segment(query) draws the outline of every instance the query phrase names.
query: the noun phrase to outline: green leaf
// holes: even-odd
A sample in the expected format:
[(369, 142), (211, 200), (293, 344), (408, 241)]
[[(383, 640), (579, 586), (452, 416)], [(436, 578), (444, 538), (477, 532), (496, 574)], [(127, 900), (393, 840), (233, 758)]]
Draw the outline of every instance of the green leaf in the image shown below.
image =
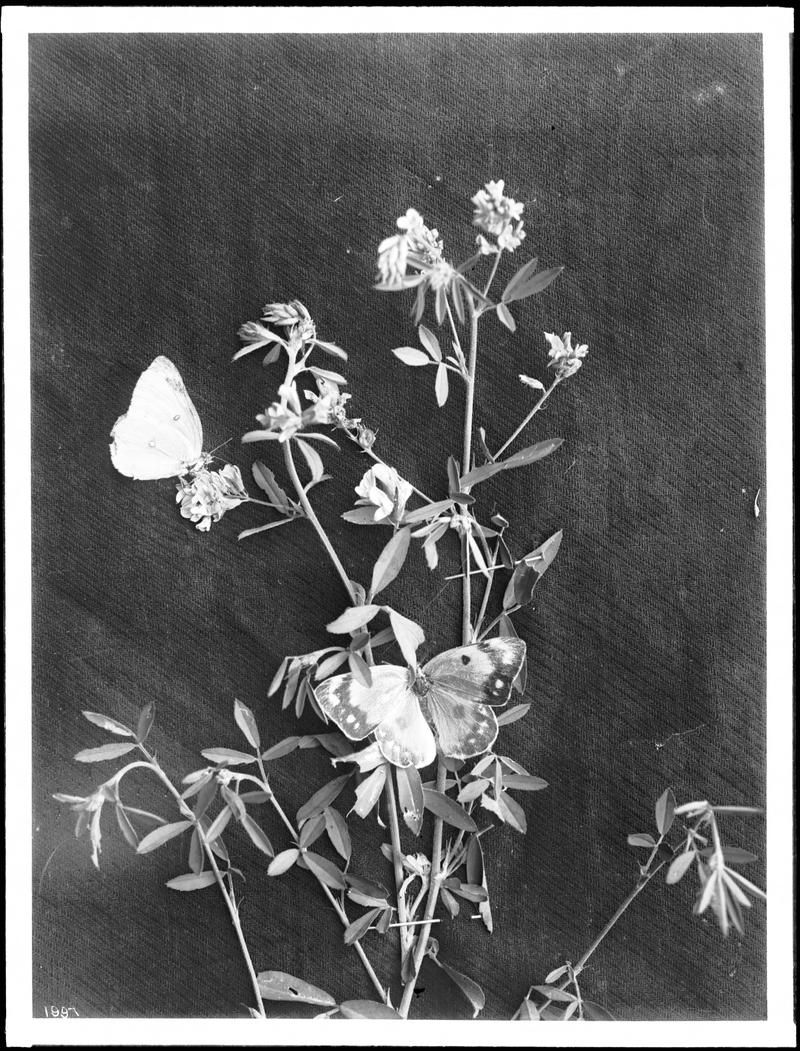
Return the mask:
[(241, 752), (237, 750), (225, 748), (209, 748), (201, 751), (202, 756), (212, 762), (220, 764), (225, 763), (229, 765), (249, 764), (256, 762), (256, 757), (250, 754)]
[(206, 840), (210, 845), (220, 836), (227, 826), (233, 815), (231, 808), (226, 805), (220, 812), (211, 824), (204, 830)]
[(361, 628), (375, 617), (382, 607), (377, 605), (368, 604), (348, 608), (338, 618), (326, 625), (326, 630), (335, 634), (346, 634)]
[(234, 717), (237, 724), (250, 744), (257, 750), (260, 746), (260, 738), (254, 715), (250, 709), (239, 700), (235, 698), (234, 707)]
[(758, 860), (758, 856), (742, 848), (726, 846), (723, 846), (723, 853), (724, 859), (727, 864), (746, 864), (754, 862)]
[(318, 814), (303, 823), (300, 829), (298, 840), (298, 844), (301, 850), (311, 846), (322, 834), (325, 830), (326, 824), (324, 814)]
[(519, 282), (509, 294), (507, 289), (503, 295), (504, 302), (509, 303), (541, 292), (546, 288), (560, 275), (565, 267), (561, 266), (542, 271)]
[(396, 348), (391, 351), (395, 356), (406, 364), (412, 366), (425, 366), (431, 364), (430, 358), (423, 352), (415, 348), (405, 346)]
[(385, 908), (388, 900), (388, 891), (383, 885), (361, 877), (346, 873), (345, 876), (348, 886), (347, 896), (357, 903), (372, 907), (381, 906)]
[(205, 872), (191, 873), (179, 876), (167, 881), (166, 886), (171, 889), (184, 892), (192, 891), (202, 889), (214, 885), (216, 881), (213, 871), (203, 871)]
[(695, 850), (689, 850), (677, 856), (671, 863), (666, 875), (666, 883), (669, 885), (679, 882), (691, 866), (696, 856)]
[(525, 703), (510, 708), (497, 715), (497, 722), (499, 726), (508, 725), (524, 717), (531, 707), (531, 703)]
[(278, 853), (270, 863), (267, 870), (268, 875), (274, 877), (280, 876), (290, 869), (295, 863), (300, 854), (299, 850), (295, 848), (291, 848)]
[(513, 774), (504, 776), (504, 784), (506, 788), (522, 791), (537, 791), (549, 787), (548, 783), (543, 779), (529, 775), (520, 775)]
[(306, 851), (303, 855), (304, 860), (313, 874), (324, 884), (335, 889), (345, 889), (347, 885), (344, 875), (333, 862), (311, 851)]
[(568, 972), (568, 968), (566, 965), (562, 965), (549, 973), (545, 978), (545, 985), (551, 985)]
[(543, 984), (532, 987), (538, 992), (547, 998), (555, 1002), (568, 1003), (576, 1002), (576, 996), (558, 988), (547, 984)]
[(433, 958), (438, 965), (450, 978), (459, 989), (471, 1005), (473, 1010), (473, 1020), (485, 1008), (485, 995), (477, 982), (448, 965), (434, 956)]
[(492, 462), (473, 469), (461, 479), (461, 484), (462, 488), (467, 488), (479, 483), (489, 478), (505, 469), (505, 462)]
[(521, 450), (502, 462), (504, 469), (512, 469), (534, 463), (546, 457), (559, 448), (564, 443), (562, 438), (544, 440)]
[(401, 1015), (392, 1008), (381, 1002), (366, 1000), (352, 1000), (339, 1004), (339, 1010), (343, 1018), (354, 1019), (394, 1019), (401, 1020)]
[(430, 520), (452, 508), (453, 504), (452, 499), (446, 499), (429, 504), (404, 514), (402, 522), (406, 525), (412, 525), (421, 522)]
[(585, 1018), (592, 1021), (616, 1021), (615, 1017), (603, 1006), (593, 1001), (583, 1000), (583, 1009)]
[(297, 812), (297, 820), (298, 824), (312, 817), (322, 813), (326, 807), (333, 803), (336, 798), (340, 795), (351, 775), (345, 774), (332, 780), (321, 787)]
[(289, 501), (287, 495), (277, 482), (274, 473), (260, 461), (256, 461), (252, 466), (251, 470), (256, 483), (270, 498), (271, 502), (284, 509), (289, 507)]
[(425, 639), (424, 633), (419, 625), (398, 613), (390, 607), (383, 607), (387, 613), (398, 644), (405, 660), (411, 667), (416, 666), (416, 651)]
[(356, 789), (356, 802), (352, 809), (363, 819), (367, 817), (377, 803), (385, 785), (387, 769), (387, 764), (383, 764), (375, 769), (367, 778), (360, 783)]
[(499, 319), (512, 333), (516, 331), (516, 323), (510, 311), (505, 303), (501, 302), (496, 306), (496, 312)]
[(292, 752), (298, 747), (300, 739), (298, 736), (290, 736), (277, 743), (262, 753), (261, 757), (262, 761), (267, 762), (280, 758)]
[(412, 766), (406, 768), (394, 767), (398, 790), (398, 800), (403, 818), (406, 825), (415, 836), (419, 835), (421, 831), (424, 817), (424, 799), (421, 778), (417, 768)]
[(347, 653), (347, 659), (350, 671), (359, 682), (363, 686), (368, 689), (372, 687), (372, 677), (370, 667), (359, 653), (352, 651)]
[(519, 1009), (516, 1020), (521, 1021), (536, 1021), (541, 1020), (538, 1010), (530, 1000), (525, 999)]
[(479, 778), (468, 783), (462, 788), (457, 797), (458, 803), (466, 803), (474, 800), (481, 796), (491, 783), (487, 778)]
[(314, 448), (301, 438), (295, 438), (296, 443), (304, 457), (311, 473), (311, 482), (315, 484), (322, 480), (324, 473), (324, 468), (322, 460), (319, 454)]
[(498, 802), (503, 818), (512, 828), (524, 835), (527, 830), (527, 822), (525, 814), (519, 803), (504, 791), (499, 797)]
[(74, 756), (74, 760), (87, 763), (104, 761), (117, 758), (129, 752), (138, 746), (135, 744), (109, 744), (95, 748), (82, 750)]
[(555, 559), (563, 538), (563, 531), (559, 530), (521, 560), (516, 566), (503, 596), (503, 606), (505, 610), (515, 609), (515, 605), (524, 605), (531, 600), (533, 589)]
[(304, 981), (286, 973), (277, 971), (266, 971), (257, 974), (257, 981), (261, 997), (266, 1000), (277, 1001), (292, 1001), (306, 1003), (314, 1005), (332, 1007), (336, 1006), (336, 1002), (330, 994)]
[(349, 863), (352, 853), (352, 843), (345, 819), (335, 808), (326, 807), (324, 813), (326, 831), (333, 847), (346, 863)]
[(274, 850), (266, 834), (252, 817), (246, 814), (241, 818), (241, 823), (244, 828), (257, 848), (270, 858), (274, 857)]
[(477, 832), (477, 826), (473, 820), (458, 803), (444, 794), (435, 790), (425, 789), (423, 791), (425, 809), (429, 810), (436, 816), (454, 827), (470, 832)]
[(437, 368), (435, 383), (435, 394), (438, 406), (443, 407), (448, 399), (449, 389), (449, 384), (446, 365), (442, 363)]
[(141, 711), (138, 718), (136, 736), (138, 743), (143, 743), (149, 735), (153, 725), (155, 717), (155, 706), (154, 702), (149, 702)]
[(488, 900), (488, 892), (481, 886), (461, 882), (457, 880), (453, 881), (455, 885), (451, 885), (450, 880), (446, 880), (445, 884), (452, 893), (466, 900), (476, 903), (480, 903)]
[(507, 284), (501, 298), (504, 301), (508, 301), (508, 295), (524, 282), (535, 272), (538, 265), (538, 258), (534, 258), (519, 269), (512, 277)]
[(83, 711), (82, 714), (88, 721), (116, 735), (131, 737), (136, 737), (134, 731), (116, 720), (101, 714), (89, 711)]
[(128, 844), (135, 849), (138, 849), (138, 836), (126, 813), (124, 807), (120, 804), (115, 805), (115, 811), (119, 827)]
[(632, 846), (652, 849), (657, 843), (651, 834), (629, 834), (627, 838), (628, 844)]
[(406, 559), (408, 553), (411, 535), (411, 528), (405, 527), (398, 530), (389, 541), (379, 556), (373, 569), (370, 593), (370, 599), (383, 590), (397, 577)]
[(419, 325), (418, 332), (420, 341), (430, 355), (432, 359), (438, 362), (442, 362), (442, 352), (437, 338), (425, 325)]
[(663, 836), (667, 834), (674, 821), (675, 802), (675, 797), (671, 789), (667, 789), (657, 801), (655, 809), (656, 822), (659, 833)]
[(351, 945), (360, 940), (380, 914), (384, 911), (384, 907), (375, 907), (370, 910), (354, 921), (345, 929), (343, 936), (345, 945)]

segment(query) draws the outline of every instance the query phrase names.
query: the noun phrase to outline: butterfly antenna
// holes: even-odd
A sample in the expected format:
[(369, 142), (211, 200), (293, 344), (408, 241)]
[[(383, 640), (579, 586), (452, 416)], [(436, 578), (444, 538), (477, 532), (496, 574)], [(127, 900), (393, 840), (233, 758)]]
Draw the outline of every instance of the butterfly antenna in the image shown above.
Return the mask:
[(216, 451), (235, 439), (231, 437), (218, 445), (214, 448), (207, 454), (209, 457), (213, 457), (213, 455)]

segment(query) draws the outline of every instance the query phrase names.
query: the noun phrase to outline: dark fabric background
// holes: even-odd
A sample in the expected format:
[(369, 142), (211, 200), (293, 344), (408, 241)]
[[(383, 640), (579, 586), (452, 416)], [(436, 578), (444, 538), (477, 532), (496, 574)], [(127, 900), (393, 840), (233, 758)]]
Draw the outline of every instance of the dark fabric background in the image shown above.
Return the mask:
[[(437, 928), (442, 954), (483, 984), (489, 1018), (508, 1018), (531, 983), (585, 949), (635, 881), (637, 858), (625, 835), (652, 828), (653, 801), (670, 785), (681, 800), (764, 803), (764, 519), (753, 516), (753, 499), (764, 478), (761, 38), (750, 36), (43, 36), (30, 39), (34, 500), (35, 1016), (49, 1003), (74, 1005), (83, 1017), (242, 1015), (251, 994), (224, 909), (213, 891), (178, 896), (163, 885), (186, 866), (177, 842), (144, 859), (133, 856), (108, 815), (100, 872), (53, 791), (87, 793), (113, 769), (74, 764), (73, 753), (108, 739), (79, 715), (86, 708), (130, 720), (147, 700), (159, 707), (153, 740), (162, 764), (177, 777), (201, 765), (200, 748), (242, 743), (231, 717), (234, 696), (254, 708), (267, 742), (298, 730), (265, 690), (282, 656), (320, 646), (346, 595), (306, 523), (237, 543), (236, 532), (264, 520), (257, 508), (240, 509), (204, 536), (177, 515), (172, 482), (133, 483), (113, 471), (107, 438), (141, 371), (162, 352), (177, 363), (204, 423), (207, 448), (245, 432), (272, 398), (279, 373), (249, 358), (232, 366), (237, 327), (269, 301), (302, 298), (324, 337), (346, 347), (353, 411), (378, 429), (378, 452), (430, 494), (443, 492), (447, 453), (460, 454), (461, 391), (437, 412), (430, 375), (403, 367), (388, 350), (415, 340), (409, 297), (373, 292), (375, 249), (410, 205), (441, 231), (450, 258), (465, 258), (473, 242), (471, 195), (488, 179), (505, 179), (509, 194), (525, 202), (528, 238), (517, 258), (567, 268), (547, 293), (517, 306), (515, 337), (492, 318), (483, 323), (476, 419), (497, 446), (531, 404), (517, 372), (545, 377), (545, 332), (571, 330), (591, 347), (585, 367), (559, 390), (528, 436), (566, 439), (548, 461), (481, 485), (482, 506), (508, 515), (517, 556), (563, 527), (562, 551), (518, 625), (531, 653), (530, 716), (505, 730), (505, 749), (552, 787), (521, 798), (530, 824), (527, 838), (502, 828), (487, 839), (496, 934), (464, 919)], [(692, 889), (655, 880), (603, 945), (584, 976), (584, 989), (622, 1019), (764, 1018), (764, 909), (748, 914), (746, 936), (723, 939), (711, 919), (691, 916)], [(341, 998), (370, 996), (371, 988), (310, 876), (267, 879), (262, 857), (234, 835), (246, 881), (242, 915), (257, 967), (298, 973)], [(458, 642), (460, 596), (452, 551), (430, 575), (418, 549), (386, 598), (425, 626), (428, 655)], [(335, 478), (315, 491), (316, 505), (353, 577), (365, 581), (386, 534), (342, 522), (367, 461), (351, 446), (324, 456)], [(319, 751), (275, 763), (274, 786), (291, 813), (332, 773)], [(414, 1011), (428, 1017), (469, 1017), (459, 996), (425, 968)], [(356, 827), (357, 870), (388, 880), (374, 821)], [(233, 441), (225, 451), (246, 473), (256, 454), (280, 471), (275, 447), (246, 448)], [(730, 822), (730, 839), (759, 851), (763, 829), (761, 819)], [(394, 966), (394, 945), (371, 934), (365, 944), (381, 972)], [(129, 799), (171, 813), (155, 784), (139, 782)], [(287, 845), (279, 825), (263, 817), (277, 845)]]

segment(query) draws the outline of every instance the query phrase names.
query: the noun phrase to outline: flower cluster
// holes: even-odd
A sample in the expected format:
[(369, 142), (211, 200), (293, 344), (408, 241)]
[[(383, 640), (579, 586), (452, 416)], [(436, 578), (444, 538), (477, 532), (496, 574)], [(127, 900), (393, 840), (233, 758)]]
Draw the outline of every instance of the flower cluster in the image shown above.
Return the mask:
[(555, 367), (557, 376), (559, 380), (566, 378), (577, 372), (588, 352), (588, 344), (582, 344), (573, 348), (571, 332), (565, 332), (562, 338), (553, 333), (545, 333), (545, 337), (550, 345), (549, 355), (550, 361), (548, 367)]
[(475, 209), (473, 223), (497, 239), (496, 245), (492, 244), (481, 234), (476, 240), (481, 254), (490, 254), (505, 250), (512, 252), (519, 247), (526, 235), (521, 217), (524, 209), (524, 205), (504, 195), (504, 180), (486, 182), (484, 189), (478, 191), (472, 199)]
[(407, 502), (413, 491), (412, 486), (398, 475), (396, 469), (379, 462), (365, 473), (355, 491), (360, 499), (356, 501), (357, 506), (370, 508), (372, 522), (399, 523), (402, 519)]
[(100, 785), (90, 796), (82, 797), (59, 793), (54, 794), (53, 798), (59, 802), (70, 803), (70, 808), (78, 814), (75, 832), (76, 838), (88, 829), (92, 848), (92, 862), (99, 870), (99, 855), (101, 851), (102, 834), (100, 824), (102, 809), (106, 802), (117, 800), (117, 786), (122, 772), (118, 772), (108, 781)]
[(262, 308), (262, 321), (283, 330), (283, 335), (273, 331), (260, 322), (249, 321), (242, 324), (238, 331), (238, 335), (245, 345), (234, 355), (233, 361), (261, 347), (272, 346), (264, 359), (264, 365), (276, 362), (283, 347), (292, 358), (299, 352), (317, 347), (333, 356), (346, 360), (347, 354), (335, 344), (317, 338), (315, 325), (304, 305), (298, 300), (293, 300), (288, 303), (269, 303)]
[(378, 267), (383, 288), (402, 289), (419, 283), (422, 279), (418, 276), (406, 277), (409, 265), (418, 270), (435, 271), (442, 281), (444, 273), (453, 270), (443, 259), (443, 243), (439, 238), (438, 231), (427, 228), (421, 215), (414, 208), (409, 208), (404, 216), (397, 219), (397, 227), (403, 232), (385, 239), (378, 247)]
[(235, 465), (227, 464), (220, 472), (203, 469), (197, 472), (190, 481), (185, 480), (178, 482), (176, 500), (180, 505), (180, 514), (195, 523), (198, 530), (208, 532), (213, 522), (218, 522), (225, 512), (231, 510), (249, 498), (239, 470)]

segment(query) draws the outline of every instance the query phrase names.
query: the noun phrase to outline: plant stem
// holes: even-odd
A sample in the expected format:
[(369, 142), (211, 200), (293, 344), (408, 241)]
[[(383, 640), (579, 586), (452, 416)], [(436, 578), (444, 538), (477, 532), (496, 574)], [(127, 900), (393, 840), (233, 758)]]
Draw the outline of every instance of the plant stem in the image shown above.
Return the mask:
[(193, 813), (160, 765), (141, 742), (138, 746), (147, 759), (150, 766), (178, 803), (180, 811), (192, 820), (198, 836), (226, 904), (233, 925), (255, 994), (258, 1012), (261, 1018), (266, 1019), (263, 1003), (256, 973), (242, 929), (238, 911), (233, 894), (228, 891), (212, 850), (206, 838), (200, 821)]
[[(425, 922), (419, 937), (414, 955), (412, 977), (405, 987), (401, 1003), (398, 1010), (403, 1019), (407, 1018), (420, 968), (426, 953), (430, 932), (438, 898), (441, 880), (441, 861), (443, 830), (443, 821), (437, 817), (434, 827), (432, 855), (432, 863), (428, 895), (424, 917)], [(437, 791), (444, 793), (447, 771), (440, 758), (437, 770)]]
[[(557, 987), (560, 991), (565, 989), (575, 977), (581, 973), (588, 961), (631, 904), (644, 889), (650, 881), (671, 859), (664, 859), (652, 871), (642, 875), (635, 886), (578, 961), (572, 968), (572, 976), (568, 975)], [(553, 1002), (550, 998), (537, 1009), (541, 1012)], [(534, 987), (531, 986), (525, 999), (529, 999)], [(515, 1018), (520, 1011), (516, 1011)]]
[(355, 605), (357, 600), (355, 590), (322, 525), (317, 517), (298, 476), (291, 449), (291, 441), (283, 442), (285, 464), (297, 494), (300, 503), (307, 517), (315, 529), (329, 557), (341, 579), (349, 595), (351, 602)]
[[(431, 927), (438, 899), (441, 881), (443, 821), (437, 817), (434, 824), (430, 881), (424, 917), (426, 921), (419, 936), (414, 956), (412, 977), (405, 987), (399, 1011), (403, 1018), (407, 1018), (420, 968), (426, 954)], [(467, 297), (470, 320), (470, 346), (463, 437), (462, 472), (469, 472), (472, 452), (472, 436), (474, 412), (474, 401), (478, 340), (478, 313), (473, 298)], [(462, 585), (462, 643), (467, 646), (472, 640), (470, 559), (468, 539), (466, 533), (461, 537), (464, 574)], [(438, 761), (436, 785), (437, 791), (444, 794), (447, 772), (441, 757)]]
[[(473, 298), (467, 297), (470, 319), (470, 349), (463, 435), (462, 471), (466, 474), (471, 468), (475, 384), (477, 360), (478, 327), (478, 315)], [(462, 583), (462, 645), (468, 645), (472, 640), (471, 613), (471, 589), (469, 545), (466, 534), (462, 538), (462, 544), (464, 576)], [(469, 491), (468, 485), (464, 490)]]
[(497, 271), (499, 264), (501, 255), (501, 251), (498, 251), (495, 256), (495, 260), (489, 277), (483, 292), (484, 297), (488, 297), (488, 293)]
[(557, 377), (543, 394), (530, 412), (512, 434), (497, 451), (494, 455), (495, 460), (499, 457), (518, 436), (524, 429), (533, 417), (539, 410), (558, 384), (562, 381)]
[[(267, 793), (274, 808), (294, 841), (298, 842), (299, 836), (292, 823), (282, 808), (270, 787), (262, 758), (257, 753), (257, 760), (262, 782), (262, 786)], [(360, 942), (354, 942), (353, 947), (356, 951), (367, 974), (383, 1002), (388, 1002), (388, 992), (382, 985), (369, 960)], [(344, 927), (348, 927), (350, 922), (343, 907), (337, 900), (328, 886), (318, 880), (319, 885), (332, 905)]]
[(386, 780), (386, 789), (391, 840), (393, 849), (393, 864), (396, 889), (397, 906), (400, 931), (401, 966), (403, 957), (413, 942), (413, 934), (406, 925), (408, 920), (405, 897), (402, 887), (404, 882), (403, 869), (401, 858), (401, 846), (396, 794), (394, 780), (396, 774), (390, 764)]

